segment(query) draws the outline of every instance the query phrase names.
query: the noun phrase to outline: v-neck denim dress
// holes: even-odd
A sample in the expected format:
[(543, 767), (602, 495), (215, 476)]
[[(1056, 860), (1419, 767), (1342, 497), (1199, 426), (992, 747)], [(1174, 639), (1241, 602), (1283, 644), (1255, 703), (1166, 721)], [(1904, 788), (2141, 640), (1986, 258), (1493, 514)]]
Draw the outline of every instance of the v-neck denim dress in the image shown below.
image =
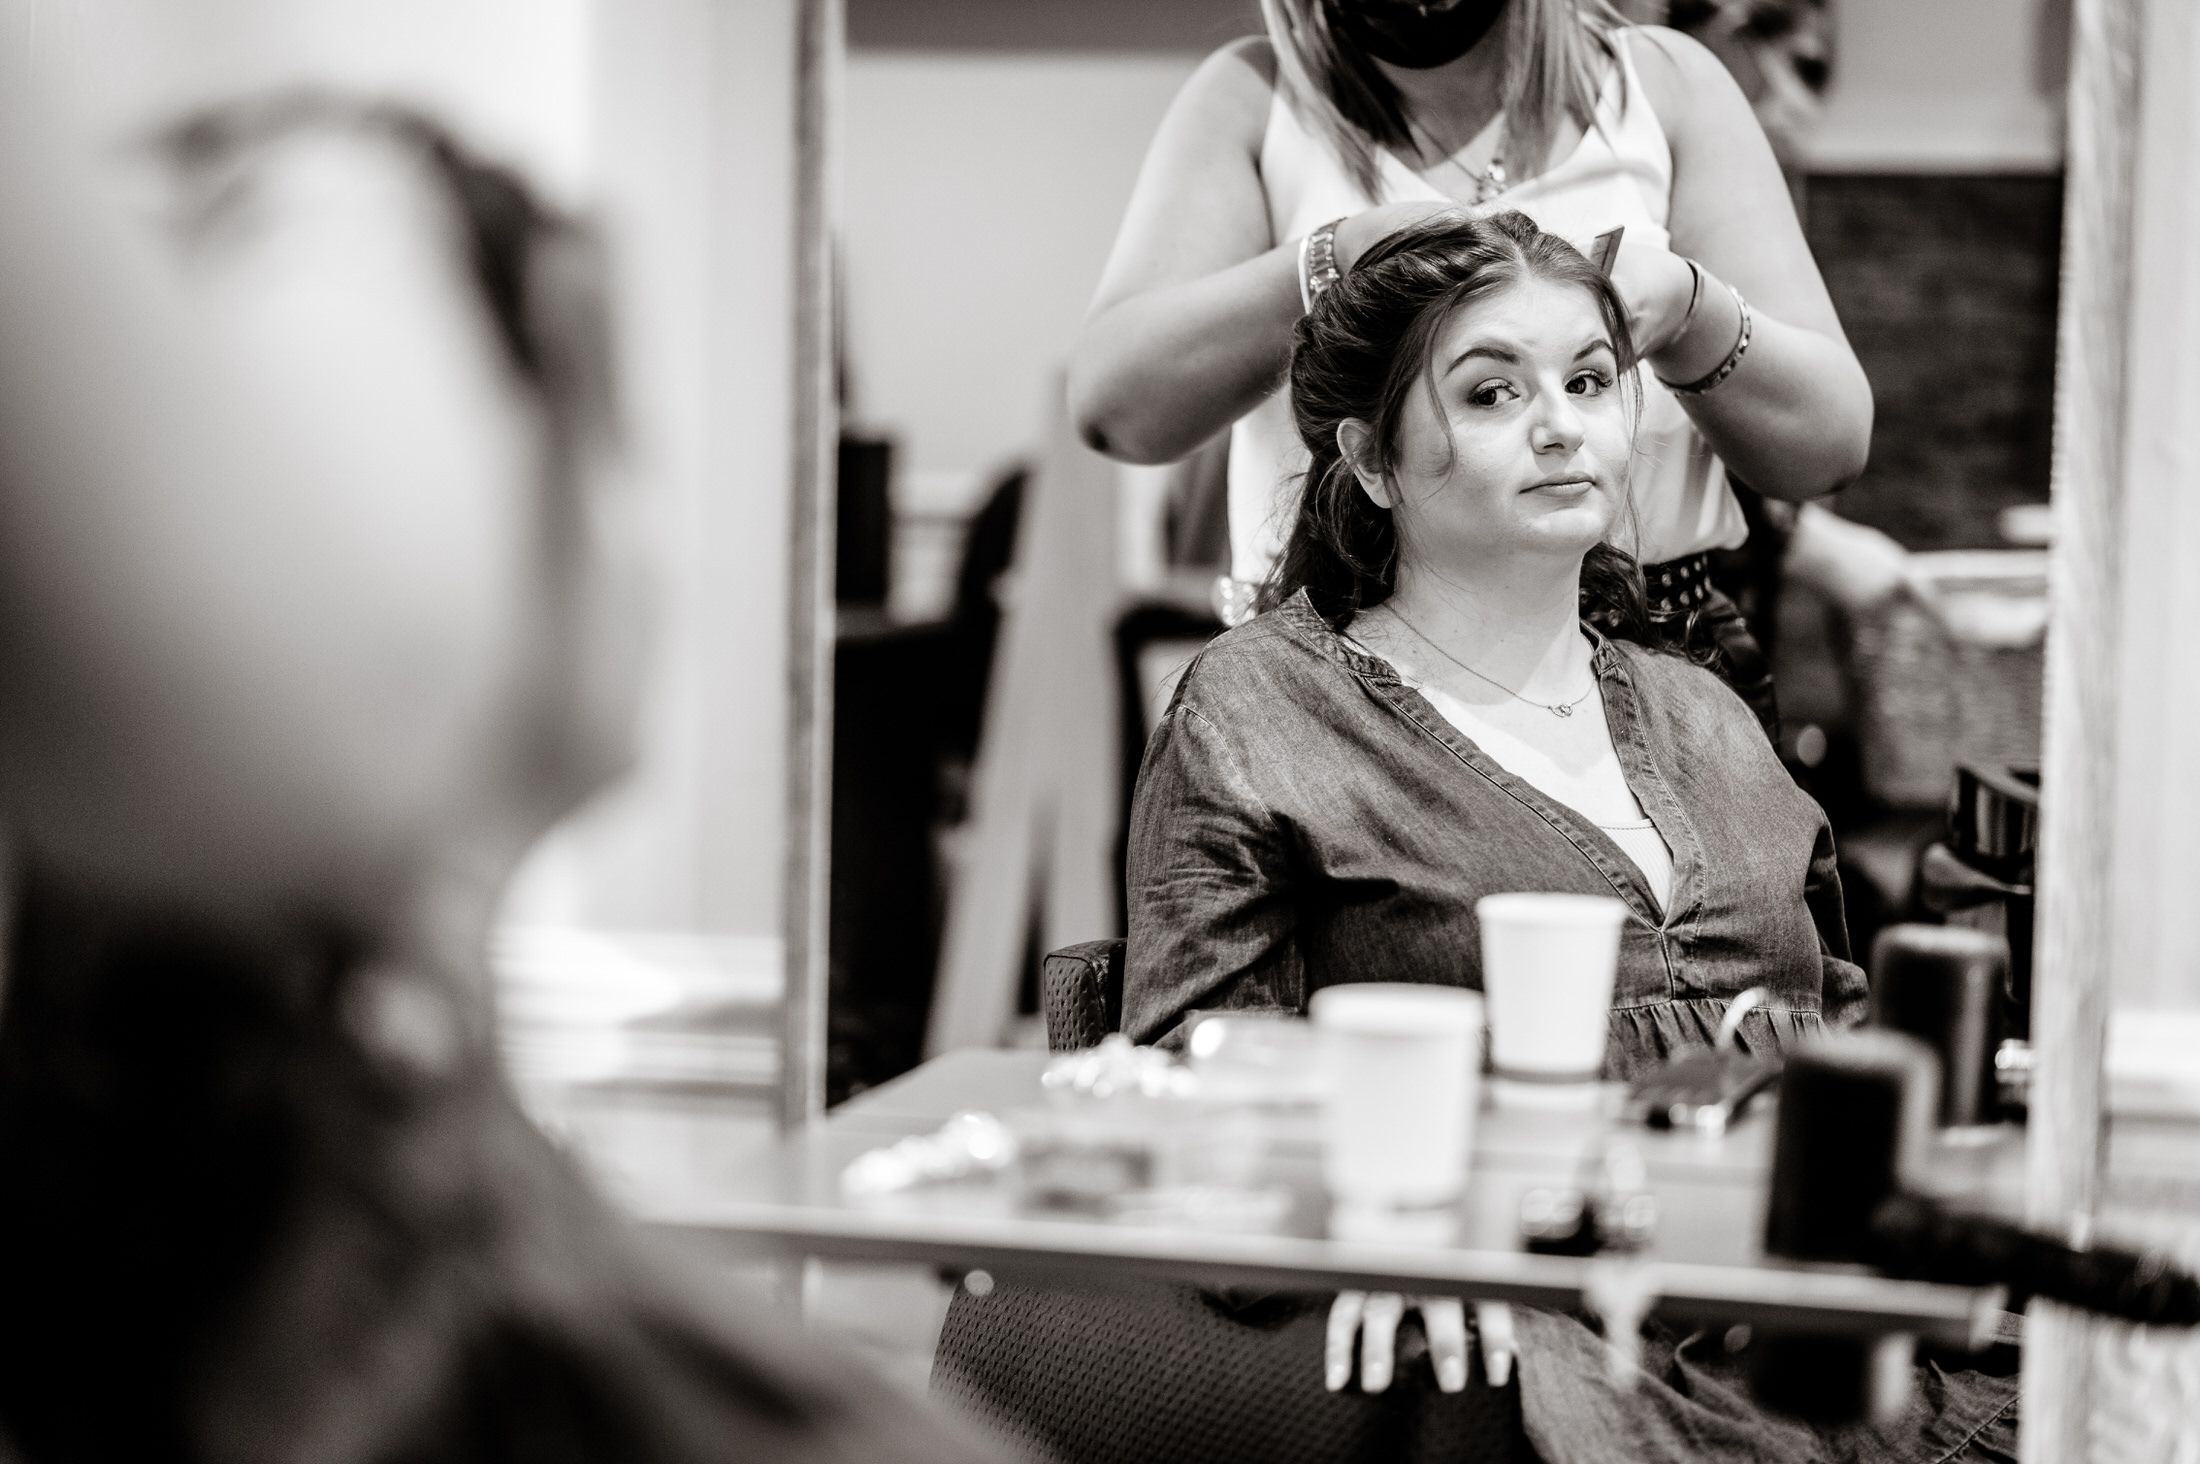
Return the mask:
[[(1592, 823), (1490, 760), (1382, 661), (1352, 647), (1301, 596), (1215, 639), (1191, 666), (1148, 747), (1136, 794), (1129, 847), (1130, 934), (1122, 1026), (1137, 1042), (1172, 1041), (1193, 1010), (1264, 1008), (1299, 1012), (1323, 985), (1378, 980), (1481, 986), (1476, 898), (1505, 890), (1551, 890), (1614, 895), (1628, 904), (1607, 1062), (1624, 1077), (1680, 1046), (1709, 1041), (1733, 996), (1766, 985), (1773, 1001), (1745, 1019), (1743, 1041), (1764, 1050), (1861, 1016), (1866, 983), (1848, 955), (1832, 841), (1824, 815), (1781, 768), (1749, 708), (1710, 673), (1677, 656), (1595, 638), (1593, 665), (1623, 775), (1674, 854), (1670, 909), (1658, 908), (1635, 865)], [(1003, 1283), (982, 1299), (958, 1291), (942, 1334), (936, 1388), (1081, 1460), (1516, 1457), (1500, 1440), (1508, 1407), (1536, 1456), (1556, 1464), (1964, 1464), (2012, 1457), (2017, 1382), (1921, 1363), (1909, 1411), (1890, 1426), (1812, 1430), (1757, 1409), (1716, 1329), (1683, 1337), (1652, 1324), (1637, 1387), (1614, 1388), (1599, 1336), (1567, 1314), (1516, 1307), (1520, 1357), (1514, 1390), (1439, 1394), (1407, 1372), (1382, 1396), (1319, 1391), (1326, 1297), (1226, 1298), (1175, 1285), (1054, 1291)]]
[(1172, 1041), (1192, 1011), (1255, 1008), (1303, 1012), (1313, 990), (1345, 982), (1394, 981), (1482, 987), (1477, 898), (1504, 891), (1562, 891), (1616, 896), (1627, 904), (1607, 1052), (1607, 1075), (1624, 1078), (1679, 1048), (1710, 1042), (1731, 999), (1750, 986), (1768, 987), (1772, 1000), (1746, 1017), (1741, 1040), (1753, 1050), (1782, 1049), (1822, 1026), (1860, 1019), (1867, 994), (1863, 973), (1850, 961), (1832, 839), (1825, 815), (1782, 768), (1749, 708), (1711, 673), (1677, 656), (1590, 634), (1602, 705), (1625, 779), (1674, 855), (1668, 906), (1660, 909), (1636, 867), (1597, 825), (1491, 760), (1383, 662), (1337, 635), (1303, 595), (1215, 639), (1189, 667), (1145, 754), (1134, 803), (1128, 861), (1129, 940), (1122, 1025), (1138, 1042)]

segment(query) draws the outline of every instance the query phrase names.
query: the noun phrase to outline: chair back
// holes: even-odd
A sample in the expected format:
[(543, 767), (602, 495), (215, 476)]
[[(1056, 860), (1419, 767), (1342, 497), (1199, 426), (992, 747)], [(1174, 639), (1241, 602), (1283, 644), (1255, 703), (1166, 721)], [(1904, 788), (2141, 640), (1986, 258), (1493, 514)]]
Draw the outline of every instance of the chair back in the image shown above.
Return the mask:
[(1124, 938), (1079, 943), (1050, 953), (1042, 961), (1041, 996), (1050, 1051), (1074, 1051), (1096, 1046), (1104, 1036), (1120, 1029), (1122, 1007)]

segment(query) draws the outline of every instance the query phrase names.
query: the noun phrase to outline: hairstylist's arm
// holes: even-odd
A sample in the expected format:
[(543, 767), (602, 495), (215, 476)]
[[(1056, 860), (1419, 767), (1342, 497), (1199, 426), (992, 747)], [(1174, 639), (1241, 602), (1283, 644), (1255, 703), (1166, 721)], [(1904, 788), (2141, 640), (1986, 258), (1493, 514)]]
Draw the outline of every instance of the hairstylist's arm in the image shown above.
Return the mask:
[[(1721, 63), (1698, 42), (1667, 29), (1647, 28), (1629, 33), (1638, 72), (1671, 144), (1674, 171), (1669, 222), (1673, 254), (1693, 259), (1711, 274), (1685, 332), (1653, 334), (1642, 343), (1658, 375), (1672, 382), (1694, 382), (1717, 369), (1739, 337), (1740, 311), (1722, 281), (1747, 299), (1754, 319), (1750, 344), (1740, 367), (1713, 391), (1681, 401), (1721, 459), (1737, 476), (1767, 495), (1797, 502), (1834, 491), (1861, 473), (1868, 453), (1873, 411), (1870, 386), (1845, 337), (1796, 217), (1782, 173), (1745, 97)], [(1656, 262), (1657, 289), (1685, 302), (1686, 266), (1669, 256)], [(1616, 271), (1624, 292), (1641, 291), (1647, 270), (1630, 276)], [(1679, 325), (1670, 309), (1660, 315)]]
[[(1273, 239), (1257, 161), (1274, 93), (1266, 42), (1246, 41), (1226, 48), (1206, 60), (1171, 105), (1146, 158), (1089, 317), (1070, 355), (1069, 402), (1080, 432), (1094, 448), (1124, 461), (1154, 463), (1177, 460), (1237, 419), (1278, 386), (1288, 361), (1292, 328), (1301, 314), (1297, 239)], [(1437, 206), (1418, 203), (1369, 210), (1348, 220), (1337, 235), (1338, 263), (1345, 266), (1370, 243)]]

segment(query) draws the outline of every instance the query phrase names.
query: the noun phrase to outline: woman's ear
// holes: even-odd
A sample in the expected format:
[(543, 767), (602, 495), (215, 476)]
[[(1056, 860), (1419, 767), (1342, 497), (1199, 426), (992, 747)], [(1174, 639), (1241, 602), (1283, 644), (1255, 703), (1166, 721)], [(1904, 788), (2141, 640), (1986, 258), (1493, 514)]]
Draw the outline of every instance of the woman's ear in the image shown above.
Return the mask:
[(1367, 423), (1359, 419), (1344, 419), (1337, 426), (1337, 443), (1341, 457), (1354, 473), (1362, 490), (1378, 508), (1389, 509), (1395, 506), (1388, 476), (1366, 465), (1368, 461), (1367, 449), (1372, 439), (1372, 430)]

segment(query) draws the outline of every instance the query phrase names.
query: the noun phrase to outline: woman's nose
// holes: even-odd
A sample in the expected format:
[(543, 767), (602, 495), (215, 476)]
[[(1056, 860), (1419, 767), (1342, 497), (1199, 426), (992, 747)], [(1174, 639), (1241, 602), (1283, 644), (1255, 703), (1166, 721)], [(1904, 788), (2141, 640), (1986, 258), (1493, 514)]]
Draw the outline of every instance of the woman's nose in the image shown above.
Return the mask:
[(1580, 447), (1586, 435), (1582, 417), (1570, 394), (1561, 391), (1542, 395), (1531, 423), (1531, 443), (1536, 453), (1569, 456)]

